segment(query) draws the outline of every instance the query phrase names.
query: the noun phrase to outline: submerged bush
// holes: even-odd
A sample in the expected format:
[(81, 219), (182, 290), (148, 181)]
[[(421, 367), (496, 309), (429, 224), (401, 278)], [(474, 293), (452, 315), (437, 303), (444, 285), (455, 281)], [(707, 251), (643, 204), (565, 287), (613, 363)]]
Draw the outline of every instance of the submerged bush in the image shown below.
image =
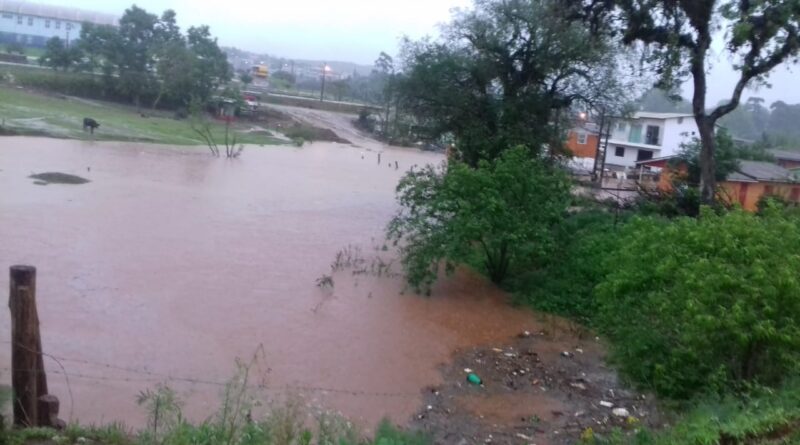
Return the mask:
[(620, 248), (610, 261), (612, 271), (597, 289), (600, 325), (612, 342), (612, 356), (625, 375), (640, 385), (651, 388), (661, 395), (676, 398), (689, 398), (699, 393), (756, 383), (776, 386), (787, 376), (800, 370), (800, 223), (775, 211), (759, 217), (739, 210), (720, 215), (705, 210), (698, 219), (680, 218), (670, 223), (653, 219), (640, 219), (630, 223), (620, 242)]
[(494, 283), (501, 284), (513, 272), (533, 267), (547, 256), (553, 246), (553, 230), (562, 219), (569, 201), (569, 183), (564, 173), (539, 160), (532, 159), (524, 148), (515, 148), (505, 152), (494, 162), (481, 161), (476, 169), (458, 161), (438, 168), (431, 166), (407, 173), (398, 185), (397, 194), (401, 209), (389, 224), (387, 237), (402, 244), (401, 254), (408, 281), (417, 290), (428, 290), (435, 279), (442, 261), (451, 270), (458, 264), (472, 265), (488, 275)]

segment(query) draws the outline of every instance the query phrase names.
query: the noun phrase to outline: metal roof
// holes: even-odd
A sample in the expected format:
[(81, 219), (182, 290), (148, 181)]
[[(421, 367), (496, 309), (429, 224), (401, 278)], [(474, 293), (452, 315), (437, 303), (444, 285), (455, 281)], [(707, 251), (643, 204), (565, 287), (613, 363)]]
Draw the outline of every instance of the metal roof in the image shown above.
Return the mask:
[(88, 22), (101, 25), (117, 25), (119, 19), (116, 15), (67, 7), (41, 4), (22, 0), (0, 0), (0, 11), (13, 13), (19, 15), (34, 16), (59, 20), (78, 22)]
[(634, 113), (632, 117), (635, 119), (640, 119), (644, 118), (651, 119), (673, 119), (691, 117), (695, 116), (691, 113), (666, 113), (650, 112), (640, 111)]
[(800, 152), (774, 149), (766, 150), (776, 158), (776, 159), (781, 160), (800, 161)]
[(754, 180), (758, 181), (773, 182), (796, 182), (795, 178), (792, 172), (776, 164), (768, 162), (756, 161), (740, 160), (738, 171), (733, 173), (727, 177), (727, 180), (734, 181), (743, 181), (740, 175), (744, 175), (750, 181)]

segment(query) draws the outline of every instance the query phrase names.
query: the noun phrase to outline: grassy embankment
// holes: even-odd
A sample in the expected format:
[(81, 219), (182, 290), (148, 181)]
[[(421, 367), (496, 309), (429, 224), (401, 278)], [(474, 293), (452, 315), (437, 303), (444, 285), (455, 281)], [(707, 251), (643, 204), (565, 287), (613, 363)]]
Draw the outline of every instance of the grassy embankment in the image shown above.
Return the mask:
[[(134, 107), (106, 102), (81, 99), (69, 96), (39, 93), (6, 85), (0, 85), (0, 132), (23, 135), (32, 135), (76, 139), (88, 139), (145, 142), (178, 145), (203, 145), (203, 141), (192, 129), (189, 119), (176, 120), (167, 113), (156, 113), (146, 118), (140, 116)], [(286, 142), (262, 132), (248, 132), (243, 125), (239, 124), (233, 126), (239, 143), (248, 144), (282, 144)], [(102, 125), (93, 136), (82, 130), (82, 121), (85, 116), (94, 118)], [(214, 120), (212, 127), (218, 142), (224, 139), (225, 124)]]

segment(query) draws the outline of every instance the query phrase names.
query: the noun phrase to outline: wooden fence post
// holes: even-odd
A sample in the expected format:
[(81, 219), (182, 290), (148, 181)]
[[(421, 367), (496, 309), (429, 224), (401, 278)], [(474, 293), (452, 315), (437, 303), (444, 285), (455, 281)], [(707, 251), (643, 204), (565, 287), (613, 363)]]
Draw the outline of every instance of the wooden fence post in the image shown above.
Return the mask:
[(35, 299), (36, 289), (36, 269), (31, 266), (18, 265), (10, 267), (10, 288), (9, 305), (11, 316), (13, 411), (14, 425), (26, 427), (37, 426), (41, 424), (38, 414), (39, 397), (47, 393), (46, 376), (44, 372), (38, 316)]

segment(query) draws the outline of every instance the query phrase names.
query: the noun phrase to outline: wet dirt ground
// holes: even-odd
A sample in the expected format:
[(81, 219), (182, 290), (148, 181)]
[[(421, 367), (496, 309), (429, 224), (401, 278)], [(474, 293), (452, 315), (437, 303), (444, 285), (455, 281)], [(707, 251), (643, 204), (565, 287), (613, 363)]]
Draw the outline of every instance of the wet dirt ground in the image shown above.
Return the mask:
[[(457, 352), (452, 362), (441, 368), (445, 384), (428, 388), (424, 405), (413, 418), (413, 425), (431, 435), (437, 444), (570, 444), (579, 442), (582, 437), (606, 437), (615, 430), (628, 435), (643, 426), (658, 427), (661, 420), (654, 398), (631, 390), (620, 384), (614, 371), (604, 364), (604, 347), (590, 333), (555, 317), (539, 316), (539, 325), (545, 327), (538, 332), (524, 331), (515, 338), (498, 345), (466, 348)], [(482, 383), (476, 384), (467, 380), (469, 373), (479, 376)]]

